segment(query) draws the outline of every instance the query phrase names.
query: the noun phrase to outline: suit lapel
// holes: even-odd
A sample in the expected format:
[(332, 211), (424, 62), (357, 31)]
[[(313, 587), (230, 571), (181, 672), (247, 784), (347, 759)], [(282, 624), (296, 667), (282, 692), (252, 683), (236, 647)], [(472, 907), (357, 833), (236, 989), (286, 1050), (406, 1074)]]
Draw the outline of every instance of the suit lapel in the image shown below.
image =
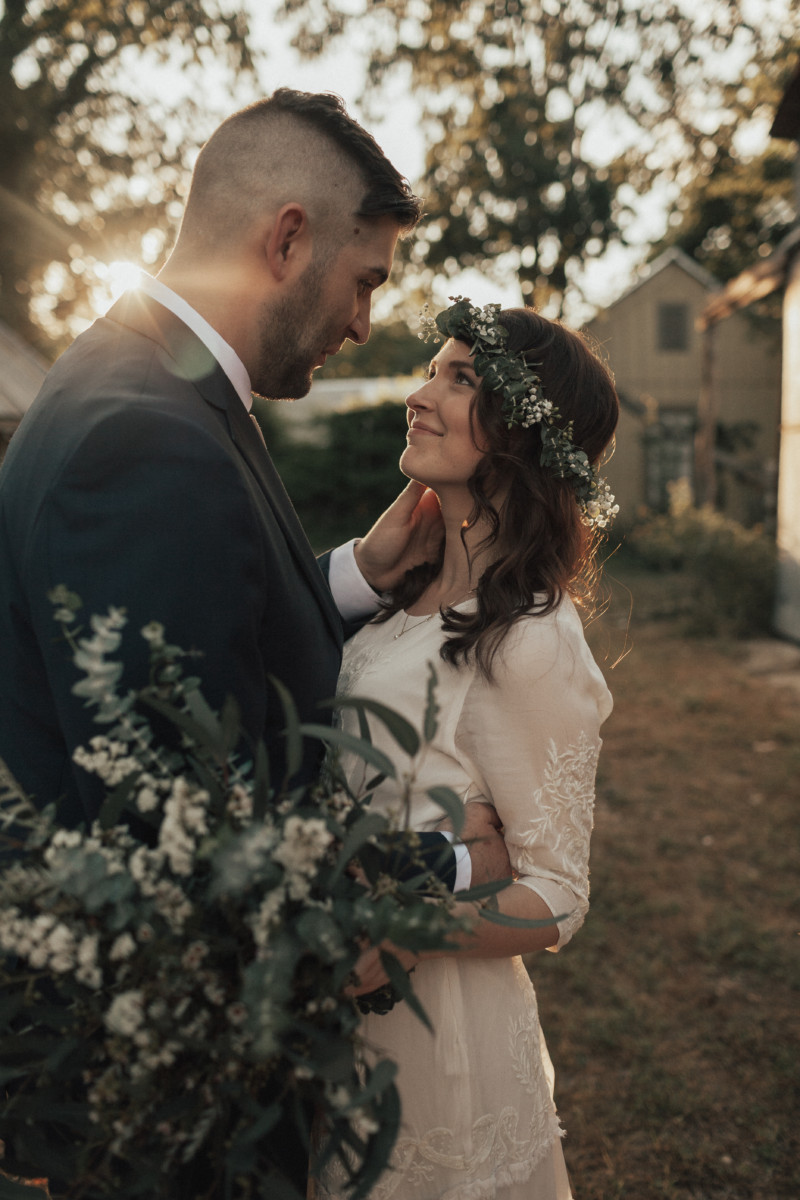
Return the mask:
[(341, 620), (328, 587), (280, 477), (264, 444), (234, 389), (234, 399), (228, 410), (232, 438), (269, 500), (297, 563), (308, 581), (337, 637), (341, 636)]
[(209, 350), (185, 324), (167, 308), (141, 292), (128, 292), (109, 310), (108, 318), (133, 329), (159, 344), (170, 357), (169, 369), (179, 377), (190, 381), (205, 401), (225, 414), (229, 434), (264, 494), (283, 533), (292, 556), (314, 594), (337, 641), (341, 638), (341, 619), (295, 511), (276, 469), (235, 388)]

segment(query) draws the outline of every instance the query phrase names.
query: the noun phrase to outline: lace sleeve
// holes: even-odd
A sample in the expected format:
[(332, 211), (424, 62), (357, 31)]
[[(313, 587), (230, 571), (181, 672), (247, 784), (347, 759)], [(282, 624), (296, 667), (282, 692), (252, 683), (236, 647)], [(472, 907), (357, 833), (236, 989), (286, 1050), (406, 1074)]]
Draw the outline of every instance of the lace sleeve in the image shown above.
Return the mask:
[(557, 611), (545, 617), (531, 617), (516, 624), (495, 659), (495, 682), (489, 683), (477, 673), (466, 697), (456, 732), (457, 753), (474, 782), (466, 799), (488, 798), (502, 819), (511, 863), (521, 882), (539, 894), (559, 920), (559, 949), (581, 925), (588, 909), (588, 858), (593, 816), (595, 773), (600, 746), (599, 727), (611, 710), (611, 699), (603, 679), (585, 643), (580, 620), (571, 602), (565, 599)]

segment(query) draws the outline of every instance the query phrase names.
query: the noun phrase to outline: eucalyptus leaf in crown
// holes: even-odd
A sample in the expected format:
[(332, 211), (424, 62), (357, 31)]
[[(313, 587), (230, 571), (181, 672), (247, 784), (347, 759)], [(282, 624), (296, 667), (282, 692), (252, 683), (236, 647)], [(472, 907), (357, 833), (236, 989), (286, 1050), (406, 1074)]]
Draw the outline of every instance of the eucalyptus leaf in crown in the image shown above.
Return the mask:
[(480, 308), (464, 297), (451, 297), (453, 305), (432, 317), (426, 305), (420, 318), (420, 337), (425, 341), (432, 335), (465, 342), (473, 359), (473, 368), (489, 390), (502, 396), (502, 413), (509, 427), (529, 428), (538, 424), (542, 443), (540, 463), (559, 477), (568, 479), (575, 492), (583, 521), (586, 525), (607, 528), (619, 510), (607, 482), (590, 462), (585, 452), (574, 444), (572, 423), (564, 422), (558, 409), (545, 397), (539, 375), (522, 355), (509, 352), (507, 348), (508, 334), (500, 319), (501, 305), (492, 303)]
[[(350, 795), (334, 772), (311, 791), (271, 779), (264, 749), (242, 762), (239, 715), (231, 702), (217, 714), (205, 703), (197, 679), (183, 672), (189, 656), (166, 640), (164, 628), (154, 621), (140, 632), (149, 645), (150, 679), (140, 690), (120, 694), (121, 663), (115, 660), (128, 619), (122, 608), (91, 617), (88, 631), (77, 627), (80, 599), (61, 586), (49, 595), (80, 676), (73, 689), (93, 710), (102, 731), (74, 755), (79, 765), (102, 780), (108, 795), (91, 829), (59, 829), (53, 807), (37, 812), (0, 762), (0, 1130), (5, 1147), (0, 1192), (14, 1188), (13, 1176), (50, 1177), (55, 1196), (80, 1200), (273, 1195), (270, 1131), (287, 1116), (303, 1128), (304, 1114), (316, 1110), (318, 1150), (339, 1159), (355, 1200), (368, 1194), (387, 1162), (398, 1128), (399, 1104), (389, 1060), (366, 1066), (360, 1049), (358, 1005), (345, 991), (363, 944), (390, 943), (416, 951), (445, 947), (462, 924), (438, 881), (424, 872), (406, 884), (388, 876), (384, 865), (400, 847), (413, 857), (414, 835), (392, 829), (384, 816), (366, 810), (370, 796)], [(335, 729), (301, 725), (284, 688), (289, 768), (304, 736), (319, 736), (334, 746), (346, 736)], [(424, 752), (437, 727), (426, 711), (423, 736), (387, 709), (384, 721), (405, 750)], [(366, 740), (355, 748), (380, 774), (396, 768)], [(409, 981), (394, 958), (393, 982), (404, 1000), (421, 1013)], [(385, 1011), (398, 997), (384, 990), (371, 1007)], [(348, 867), (356, 860), (363, 869), (358, 880)]]

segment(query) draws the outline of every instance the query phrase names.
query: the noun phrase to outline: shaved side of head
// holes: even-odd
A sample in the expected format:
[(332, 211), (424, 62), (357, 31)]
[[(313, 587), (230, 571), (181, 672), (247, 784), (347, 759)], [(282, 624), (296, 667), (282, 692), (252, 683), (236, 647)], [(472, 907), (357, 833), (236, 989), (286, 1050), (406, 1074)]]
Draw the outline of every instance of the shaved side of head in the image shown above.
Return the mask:
[(274, 213), (291, 201), (302, 205), (308, 213), (314, 233), (314, 259), (334, 253), (352, 236), (354, 220), (390, 216), (402, 231), (409, 229), (418, 221), (422, 205), (370, 135), (347, 114), (339, 97), (280, 89), (275, 94), (232, 115), (215, 131), (197, 158), (176, 251), (208, 259), (229, 253), (246, 241), (252, 228), (267, 213)]

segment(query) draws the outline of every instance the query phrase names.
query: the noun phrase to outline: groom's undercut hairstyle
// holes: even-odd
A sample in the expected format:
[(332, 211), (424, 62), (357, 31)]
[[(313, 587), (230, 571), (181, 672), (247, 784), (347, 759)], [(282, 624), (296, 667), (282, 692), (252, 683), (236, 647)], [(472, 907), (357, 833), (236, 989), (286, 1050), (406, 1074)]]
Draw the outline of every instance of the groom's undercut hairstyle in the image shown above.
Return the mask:
[(203, 147), (196, 161), (179, 240), (207, 254), (226, 250), (264, 212), (294, 200), (303, 204), (310, 216), (316, 238), (315, 259), (335, 251), (352, 236), (352, 221), (390, 217), (402, 233), (412, 230), (421, 216), (422, 203), (370, 134), (348, 114), (340, 97), (327, 93), (309, 93), (282, 87), (269, 97), (240, 110), (223, 122)]
[(307, 93), (281, 87), (268, 100), (259, 102), (275, 111), (293, 115), (329, 138), (349, 157), (362, 174), (366, 187), (355, 215), (364, 218), (392, 217), (403, 232), (410, 231), (419, 221), (422, 210), (422, 200), (414, 195), (407, 180), (400, 175), (371, 134), (348, 114), (341, 98), (331, 93)]

